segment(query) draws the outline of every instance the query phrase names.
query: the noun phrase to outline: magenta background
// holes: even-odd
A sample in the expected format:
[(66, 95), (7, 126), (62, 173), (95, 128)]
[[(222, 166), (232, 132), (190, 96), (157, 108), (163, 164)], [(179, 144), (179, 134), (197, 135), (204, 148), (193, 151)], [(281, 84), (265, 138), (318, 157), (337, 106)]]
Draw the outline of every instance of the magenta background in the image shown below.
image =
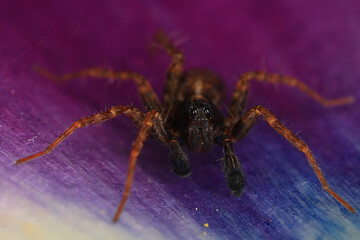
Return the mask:
[[(36, 4), (29, 1), (1, 1), (0, 6), (0, 131), (1, 181), (28, 182), (34, 189), (18, 189), (28, 195), (30, 199), (51, 209), (51, 203), (43, 203), (33, 193), (50, 193), (62, 200), (78, 204), (109, 222), (121, 197), (127, 168), (127, 161), (131, 144), (136, 135), (136, 128), (125, 118), (80, 130), (55, 150), (52, 154), (17, 168), (12, 164), (14, 160), (41, 150), (75, 120), (119, 104), (131, 104), (142, 107), (133, 83), (113, 83), (102, 80), (82, 80), (57, 84), (41, 77), (31, 70), (32, 64), (37, 63), (59, 74), (94, 66), (101, 66), (137, 71), (148, 77), (157, 93), (161, 95), (169, 59), (162, 51), (154, 52), (151, 47), (152, 37), (157, 30), (175, 31), (190, 39), (181, 46), (186, 56), (186, 67), (205, 67), (215, 70), (225, 79), (227, 92), (226, 107), (237, 78), (242, 72), (261, 69), (296, 76), (328, 98), (351, 95), (359, 99), (360, 27), (360, 4), (355, 1), (239, 1), (209, 1), (205, 4), (183, 1), (179, 3), (167, 1), (40, 1)], [(253, 132), (242, 142), (236, 145), (236, 152), (243, 166), (248, 182), (241, 199), (234, 198), (227, 188), (217, 159), (221, 158), (221, 149), (217, 147), (210, 153), (190, 154), (194, 173), (188, 178), (179, 178), (169, 171), (168, 149), (153, 141), (147, 142), (140, 157), (131, 196), (124, 211), (138, 218), (141, 223), (155, 226), (166, 235), (171, 233), (181, 238), (192, 238), (195, 234), (181, 213), (194, 219), (202, 227), (207, 221), (211, 227), (204, 229), (210, 236), (229, 238), (305, 238), (310, 236), (325, 237), (337, 239), (354, 237), (348, 227), (353, 226), (359, 231), (360, 220), (358, 214), (350, 214), (324, 191), (303, 155), (294, 149), (263, 122), (259, 121)], [(360, 157), (359, 101), (352, 105), (334, 108), (324, 108), (297, 90), (281, 86), (253, 83), (249, 105), (261, 104), (269, 108), (293, 131), (309, 144), (333, 189), (358, 209)], [(126, 219), (121, 218), (119, 224), (127, 224)], [(106, 216), (99, 213), (101, 209), (106, 209)], [(27, 140), (35, 137), (34, 142)]]

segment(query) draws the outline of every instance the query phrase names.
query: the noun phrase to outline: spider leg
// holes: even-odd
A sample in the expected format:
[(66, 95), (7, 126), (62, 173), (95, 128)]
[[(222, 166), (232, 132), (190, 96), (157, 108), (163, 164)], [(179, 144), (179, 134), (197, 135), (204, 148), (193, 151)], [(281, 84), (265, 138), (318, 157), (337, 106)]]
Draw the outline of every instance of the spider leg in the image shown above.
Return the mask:
[(229, 109), (230, 115), (233, 117), (226, 120), (228, 123), (232, 122), (232, 123), (236, 122), (243, 112), (246, 103), (250, 81), (253, 80), (268, 82), (275, 84), (282, 84), (291, 86), (299, 89), (324, 106), (329, 107), (348, 104), (352, 103), (354, 101), (353, 97), (347, 97), (332, 99), (327, 99), (322, 96), (309, 87), (304, 83), (293, 77), (272, 73), (266, 73), (262, 71), (255, 71), (253, 72), (249, 72), (242, 74), (236, 85), (236, 89), (233, 95)]
[(292, 145), (305, 154), (310, 164), (321, 183), (322, 187), (332, 196), (346, 208), (351, 212), (354, 213), (355, 209), (339, 196), (330, 188), (323, 175), (315, 159), (308, 146), (301, 140), (283, 125), (279, 121), (274, 114), (264, 107), (259, 105), (251, 108), (248, 112), (244, 114), (242, 118), (236, 123), (232, 132), (231, 137), (233, 141), (237, 141), (244, 137), (249, 131), (253, 126), (258, 117), (261, 116), (268, 122), (270, 126), (287, 139)]
[(175, 96), (183, 70), (184, 55), (183, 54), (166, 35), (163, 31), (156, 33), (155, 39), (156, 43), (160, 44), (167, 52), (172, 58), (170, 65), (168, 70), (166, 83), (165, 85), (163, 97), (165, 107), (171, 107), (171, 105), (174, 101), (176, 96)]
[(163, 128), (159, 112), (153, 110), (148, 112), (145, 116), (137, 108), (128, 106), (116, 106), (109, 109), (108, 111), (91, 116), (80, 119), (73, 124), (43, 151), (37, 153), (24, 158), (20, 159), (15, 162), (17, 165), (45, 155), (49, 153), (59, 144), (78, 129), (90, 125), (92, 125), (106, 121), (114, 118), (121, 114), (124, 114), (132, 119), (132, 120), (140, 129), (139, 133), (135, 141), (130, 154), (129, 168), (128, 171), (124, 194), (114, 217), (113, 222), (117, 221), (129, 195), (134, 174), (135, 167), (138, 156), (141, 151), (144, 142), (155, 124), (153, 123), (158, 122), (154, 132), (158, 139), (165, 143), (169, 142), (165, 137), (166, 132)]
[(153, 122), (153, 127), (151, 132), (151, 136), (153, 136), (157, 138), (158, 140), (167, 145), (170, 143), (170, 138), (169, 134), (166, 130), (164, 125), (164, 121), (162, 118), (161, 114), (158, 114), (160, 115), (156, 117)]
[(113, 222), (117, 222), (122, 211), (124, 207), (128, 197), (130, 193), (132, 183), (136, 164), (138, 157), (142, 149), (144, 142), (149, 134), (151, 129), (152, 129), (154, 121), (155, 118), (159, 117), (160, 114), (156, 111), (151, 111), (146, 114), (146, 115), (143, 121), (143, 123), (134, 143), (130, 154), (129, 166), (127, 176), (126, 183), (124, 191), (123, 196), (115, 214), (113, 220)]
[(160, 102), (150, 83), (146, 79), (145, 77), (138, 73), (129, 71), (116, 71), (109, 69), (100, 68), (96, 67), (96, 68), (85, 69), (77, 72), (73, 72), (58, 76), (39, 66), (34, 66), (35, 70), (45, 77), (51, 79), (55, 81), (67, 81), (76, 78), (87, 77), (106, 78), (120, 80), (133, 80), (135, 83), (142, 99), (144, 105), (147, 110), (155, 110), (160, 111), (161, 107)]
[(137, 108), (128, 106), (116, 106), (111, 108), (107, 111), (91, 116), (79, 119), (74, 123), (62, 134), (44, 150), (16, 161), (15, 164), (20, 164), (36, 158), (40, 157), (49, 153), (59, 144), (74, 132), (78, 129), (86, 126), (95, 124), (103, 122), (114, 118), (123, 113), (124, 114), (132, 119), (133, 122), (139, 127), (141, 127), (144, 118), (144, 114), (140, 112)]
[(235, 91), (232, 98), (229, 108), (229, 114), (230, 116), (225, 119), (225, 126), (231, 128), (236, 121), (242, 116), (246, 103), (248, 94), (249, 84), (250, 80), (248, 80), (242, 75), (238, 81), (236, 87)]

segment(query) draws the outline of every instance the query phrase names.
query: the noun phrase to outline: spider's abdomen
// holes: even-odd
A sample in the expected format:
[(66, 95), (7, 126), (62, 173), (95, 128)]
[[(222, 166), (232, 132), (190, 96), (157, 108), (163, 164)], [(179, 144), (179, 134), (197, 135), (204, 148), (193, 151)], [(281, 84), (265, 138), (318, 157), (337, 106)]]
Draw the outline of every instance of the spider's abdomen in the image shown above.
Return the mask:
[(224, 90), (222, 81), (220, 77), (214, 73), (208, 70), (202, 69), (192, 69), (184, 72), (180, 81), (179, 86), (177, 92), (177, 101), (181, 102), (186, 101), (199, 97), (204, 98), (210, 102), (217, 106), (222, 102), (224, 94)]

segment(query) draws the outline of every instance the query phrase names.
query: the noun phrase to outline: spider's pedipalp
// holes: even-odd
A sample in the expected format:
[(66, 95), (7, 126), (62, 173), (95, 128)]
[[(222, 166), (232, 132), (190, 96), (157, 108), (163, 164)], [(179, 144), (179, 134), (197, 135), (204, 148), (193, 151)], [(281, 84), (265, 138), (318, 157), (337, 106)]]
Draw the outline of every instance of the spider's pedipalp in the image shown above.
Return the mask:
[(232, 192), (234, 196), (239, 197), (241, 194), (244, 188), (246, 183), (246, 179), (242, 169), (239, 161), (234, 152), (233, 144), (230, 138), (226, 137), (222, 141), (221, 145), (223, 146), (223, 150), (224, 156), (222, 164), (222, 169), (226, 176), (225, 175), (226, 182), (228, 186)]
[(171, 168), (173, 172), (177, 175), (181, 177), (185, 177), (191, 174), (191, 168), (189, 160), (187, 155), (182, 149), (178, 140), (174, 139), (172, 139), (170, 143), (170, 154)]
[(245, 136), (253, 126), (258, 117), (261, 116), (268, 122), (270, 126), (274, 129), (281, 135), (285, 137), (292, 145), (305, 154), (311, 167), (312, 167), (320, 182), (323, 188), (332, 196), (346, 208), (351, 212), (354, 213), (355, 209), (349, 204), (334, 192), (329, 186), (318, 165), (315, 159), (308, 146), (294, 134), (288, 129), (283, 125), (279, 121), (274, 114), (264, 107), (260, 105), (253, 107), (246, 113), (243, 116), (235, 125), (231, 136), (233, 141), (237, 141)]
[(125, 106), (119, 105), (121, 106), (116, 106), (111, 108), (107, 111), (91, 116), (79, 119), (74, 123), (62, 134), (43, 151), (37, 153), (24, 158), (20, 159), (15, 162), (17, 165), (50, 153), (54, 148), (69, 136), (78, 129), (86, 126), (95, 124), (103, 122), (114, 118), (118, 116), (122, 113), (131, 118), (134, 123), (140, 128), (144, 117), (142, 112), (136, 108), (129, 106)]

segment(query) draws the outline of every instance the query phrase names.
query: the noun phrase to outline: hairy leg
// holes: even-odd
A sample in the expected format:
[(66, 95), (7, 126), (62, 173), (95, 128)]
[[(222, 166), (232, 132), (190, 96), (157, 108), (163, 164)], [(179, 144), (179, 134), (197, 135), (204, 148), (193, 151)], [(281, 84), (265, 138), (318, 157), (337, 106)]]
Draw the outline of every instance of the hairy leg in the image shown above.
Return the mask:
[(125, 204), (130, 192), (137, 160), (143, 146), (143, 144), (150, 132), (153, 126), (154, 119), (161, 117), (158, 111), (152, 111), (148, 112), (145, 116), (137, 109), (133, 107), (123, 106), (117, 106), (112, 108), (105, 112), (101, 113), (88, 117), (80, 119), (73, 124), (61, 135), (43, 151), (37, 153), (27, 157), (21, 159), (15, 162), (16, 165), (20, 164), (49, 153), (59, 144), (79, 128), (103, 122), (112, 119), (116, 117), (122, 113), (130, 117), (133, 121), (140, 129), (139, 133), (135, 141), (130, 154), (129, 166), (125, 188), (124, 193), (113, 220), (115, 222), (117, 221)]
[(167, 76), (164, 92), (163, 98), (164, 102), (164, 106), (167, 108), (171, 107), (171, 105), (174, 101), (176, 92), (183, 70), (184, 55), (173, 43), (164, 32), (159, 32), (155, 37), (155, 41), (163, 47), (172, 58), (168, 71)]
[(151, 132), (151, 136), (155, 137), (157, 139), (161, 142), (167, 145), (170, 143), (170, 137), (168, 133), (165, 128), (164, 123), (164, 121), (160, 113), (160, 115), (155, 118), (153, 122), (153, 127)]
[(35, 66), (35, 70), (45, 77), (51, 79), (55, 81), (67, 81), (75, 78), (86, 77), (106, 78), (110, 79), (123, 80), (133, 80), (135, 83), (139, 92), (146, 110), (155, 110), (160, 111), (161, 107), (160, 102), (150, 83), (146, 79), (145, 77), (138, 73), (129, 71), (122, 71), (118, 72), (110, 69), (98, 68), (93, 68), (81, 70), (82, 71), (68, 73), (60, 76), (57, 76), (47, 70), (42, 68), (38, 66)]
[(138, 157), (142, 149), (143, 145), (144, 142), (149, 134), (151, 129), (152, 129), (154, 121), (155, 118), (159, 117), (160, 114), (156, 111), (151, 111), (146, 114), (146, 115), (143, 121), (143, 123), (138, 135), (133, 145), (130, 155), (129, 166), (128, 171), (127, 178), (124, 191), (123, 196), (115, 214), (113, 220), (113, 222), (117, 222), (124, 207), (128, 197), (130, 193), (132, 183), (134, 175), (135, 168)]
[(144, 114), (140, 112), (137, 108), (128, 106), (116, 106), (111, 108), (107, 111), (91, 116), (79, 119), (74, 123), (62, 134), (43, 151), (39, 152), (27, 157), (20, 159), (15, 162), (16, 164), (20, 164), (39, 157), (45, 155), (49, 153), (59, 144), (74, 132), (78, 129), (86, 126), (95, 124), (103, 122), (114, 118), (120, 115), (120, 114), (124, 114), (132, 119), (133, 122), (140, 128), (142, 124), (144, 118)]
[(246, 104), (250, 82), (251, 80), (255, 80), (259, 81), (268, 82), (275, 84), (282, 84), (291, 86), (299, 89), (324, 106), (329, 107), (347, 104), (351, 103), (355, 100), (351, 97), (347, 97), (334, 99), (327, 99), (322, 96), (303, 83), (297, 79), (293, 77), (277, 74), (271, 73), (267, 73), (260, 71), (255, 71), (253, 72), (249, 72), (242, 74), (236, 85), (236, 89), (233, 95), (230, 105), (229, 109), (230, 117), (226, 120), (227, 126), (230, 126), (236, 122), (240, 118), (243, 113)]
[(330, 188), (319, 167), (315, 159), (308, 146), (301, 140), (283, 125), (279, 121), (274, 114), (267, 109), (259, 105), (251, 108), (248, 112), (244, 114), (242, 118), (235, 124), (231, 137), (233, 141), (237, 141), (244, 137), (254, 125), (258, 117), (261, 116), (268, 122), (270, 126), (274, 129), (281, 135), (285, 137), (292, 145), (305, 154), (311, 167), (312, 167), (315, 173), (320, 181), (323, 188), (339, 202), (351, 212), (354, 213), (355, 209), (339, 196)]

